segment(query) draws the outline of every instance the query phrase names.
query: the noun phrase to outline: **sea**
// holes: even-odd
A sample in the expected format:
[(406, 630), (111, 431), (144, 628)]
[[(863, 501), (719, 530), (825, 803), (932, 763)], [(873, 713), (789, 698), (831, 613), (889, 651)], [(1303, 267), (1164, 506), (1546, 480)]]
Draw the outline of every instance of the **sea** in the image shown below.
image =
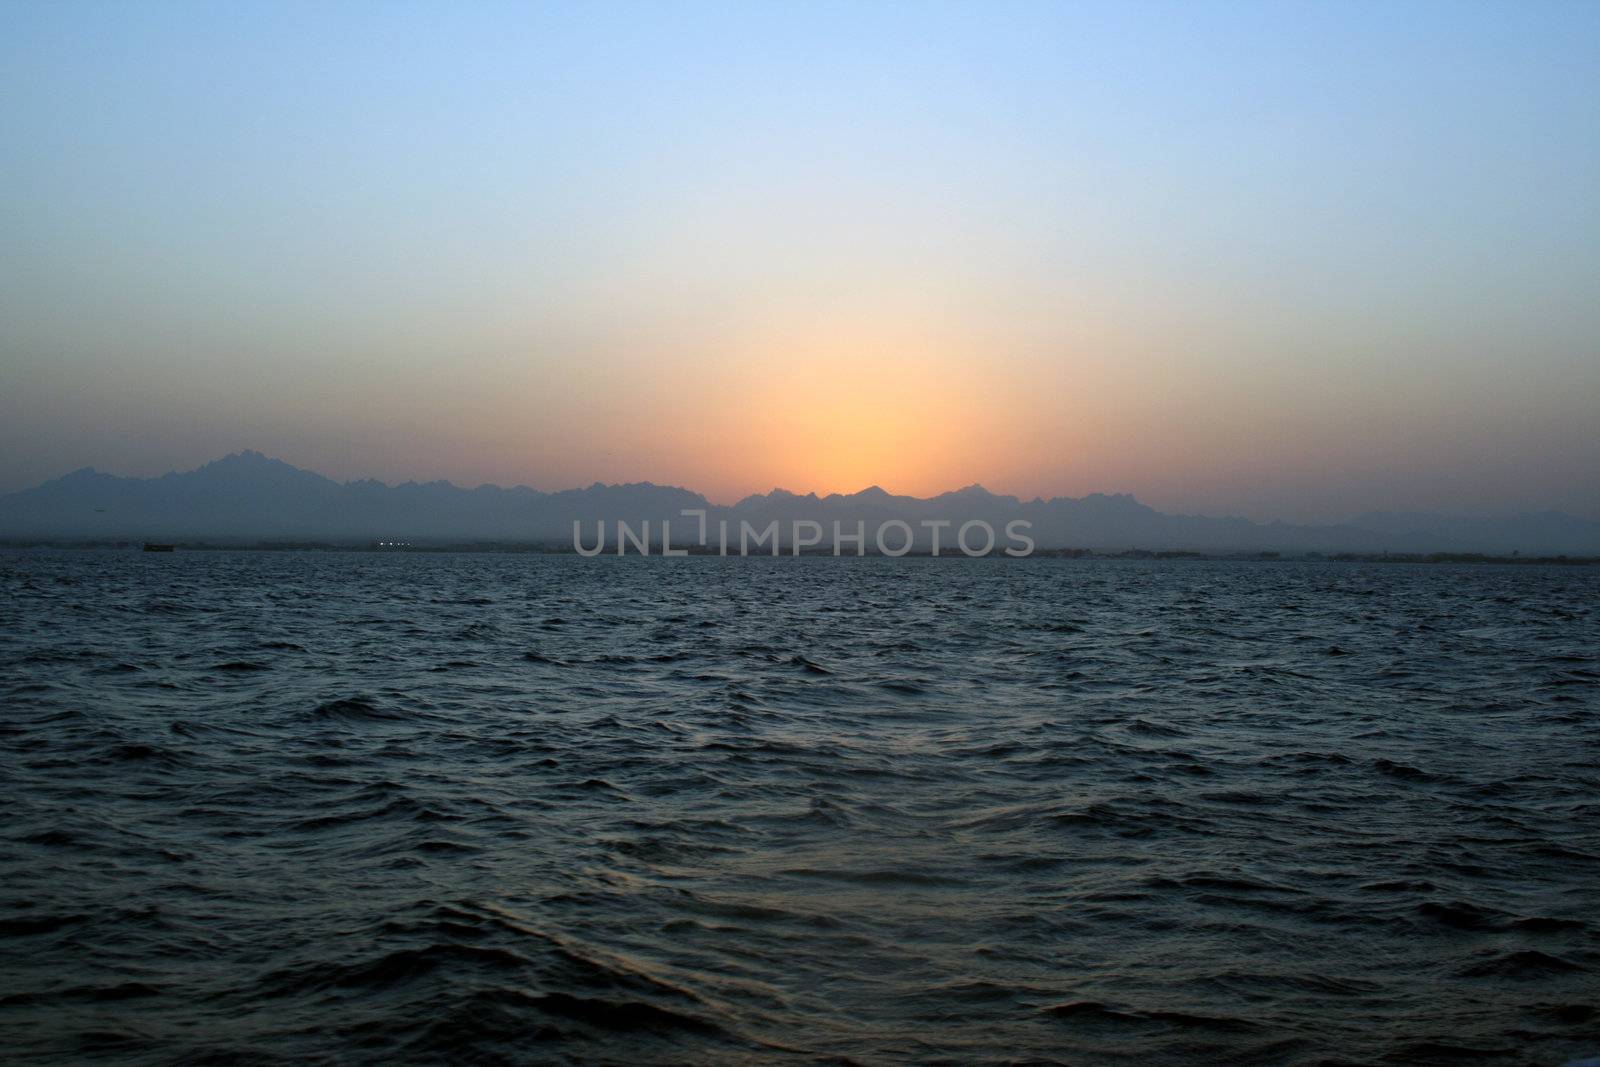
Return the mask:
[(1501, 1064), (1554, 1065), (1600, 1054), (1600, 567), (1089, 559), (604, 557), (454, 553), (30, 550), (0, 552), (0, 1059), (10, 1064)]

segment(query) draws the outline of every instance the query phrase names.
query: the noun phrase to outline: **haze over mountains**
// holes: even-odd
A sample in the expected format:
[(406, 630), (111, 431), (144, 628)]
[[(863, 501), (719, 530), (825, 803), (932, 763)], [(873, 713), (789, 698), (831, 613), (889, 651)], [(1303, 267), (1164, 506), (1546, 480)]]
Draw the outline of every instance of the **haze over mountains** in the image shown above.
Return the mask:
[(1325, 552), (1468, 552), (1578, 555), (1600, 553), (1600, 523), (1557, 512), (1481, 517), (1373, 513), (1336, 526), (1305, 526), (1161, 513), (1127, 495), (1021, 500), (972, 486), (930, 498), (896, 496), (874, 487), (853, 494), (799, 495), (779, 490), (747, 497), (731, 507), (719, 506), (686, 489), (641, 483), (544, 492), (523, 486), (462, 488), (447, 482), (389, 484), (368, 480), (342, 483), (247, 450), (187, 471), (146, 479), (120, 477), (86, 468), (28, 490), (0, 497), (0, 538), (256, 541), (277, 540), (452, 542), (477, 541), (571, 543), (573, 520), (583, 522), (585, 543), (592, 545), (596, 521), (605, 520), (609, 547), (614, 547), (614, 521), (649, 522), (658, 541), (661, 520), (671, 520), (674, 544), (694, 543), (699, 523), (680, 514), (683, 509), (705, 509), (713, 532), (719, 519), (729, 520), (735, 545), (741, 520), (759, 529), (777, 519), (786, 544), (794, 520), (816, 520), (828, 531), (836, 519), (848, 533), (864, 521), (869, 544), (878, 525), (896, 518), (912, 525), (926, 547), (924, 520), (950, 520), (941, 541), (950, 546), (954, 529), (970, 519), (985, 519), (1000, 533), (1009, 520), (1026, 519), (1038, 548)]

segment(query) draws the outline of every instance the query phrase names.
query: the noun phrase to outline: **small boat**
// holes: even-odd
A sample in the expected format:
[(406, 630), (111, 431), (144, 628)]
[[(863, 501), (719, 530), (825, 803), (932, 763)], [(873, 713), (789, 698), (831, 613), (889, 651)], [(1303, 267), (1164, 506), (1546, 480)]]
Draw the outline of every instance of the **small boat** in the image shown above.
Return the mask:
[(173, 544), (165, 543), (145, 542), (143, 545), (143, 552), (173, 552), (175, 547)]

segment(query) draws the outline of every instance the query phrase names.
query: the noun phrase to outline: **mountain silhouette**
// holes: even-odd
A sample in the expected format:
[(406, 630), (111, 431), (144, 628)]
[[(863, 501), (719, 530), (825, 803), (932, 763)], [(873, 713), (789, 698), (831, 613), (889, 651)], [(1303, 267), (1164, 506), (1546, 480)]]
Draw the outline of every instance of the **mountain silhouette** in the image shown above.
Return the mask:
[(795, 520), (819, 522), (829, 539), (835, 521), (847, 535), (863, 523), (870, 548), (879, 525), (897, 520), (913, 527), (916, 547), (927, 549), (932, 533), (923, 523), (949, 522), (938, 530), (942, 546), (954, 551), (956, 532), (967, 521), (984, 520), (1002, 536), (1006, 523), (1024, 519), (1038, 548), (1328, 552), (1464, 552), (1580, 555), (1600, 552), (1600, 523), (1556, 512), (1489, 517), (1372, 513), (1338, 526), (1308, 526), (1162, 513), (1125, 494), (1026, 500), (994, 493), (976, 484), (928, 498), (894, 495), (875, 485), (852, 494), (801, 495), (782, 489), (747, 497), (730, 507), (713, 505), (697, 492), (645, 482), (545, 492), (524, 486), (463, 488), (445, 481), (391, 485), (373, 480), (339, 482), (249, 450), (189, 470), (146, 479), (118, 477), (86, 467), (36, 487), (0, 497), (0, 539), (286, 540), (447, 542), (452, 541), (571, 542), (573, 521), (581, 522), (586, 544), (593, 544), (596, 522), (605, 522), (611, 548), (617, 519), (639, 530), (647, 520), (658, 544), (663, 519), (671, 522), (674, 544), (690, 544), (698, 535), (698, 520), (679, 514), (685, 509), (704, 509), (713, 545), (718, 522), (728, 522), (730, 544), (737, 546), (742, 523), (760, 532), (776, 521), (786, 546)]

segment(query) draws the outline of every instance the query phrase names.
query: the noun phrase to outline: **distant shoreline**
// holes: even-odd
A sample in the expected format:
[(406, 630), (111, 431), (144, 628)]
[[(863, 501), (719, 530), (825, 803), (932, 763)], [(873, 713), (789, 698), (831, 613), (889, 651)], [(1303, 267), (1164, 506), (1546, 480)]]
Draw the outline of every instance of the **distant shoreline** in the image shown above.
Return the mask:
[[(1086, 560), (1276, 562), (1322, 562), (1584, 566), (1600, 565), (1600, 556), (1534, 555), (1449, 552), (1409, 553), (1316, 552), (1243, 550), (1232, 552), (1182, 550), (1037, 548), (1027, 558)], [(179, 541), (171, 542), (178, 552), (271, 552), (393, 554), (461, 554), (474, 553), (578, 556), (571, 544), (556, 542), (446, 542), (387, 546), (378, 542), (254, 541)], [(124, 551), (141, 552), (144, 542), (134, 540), (0, 539), (0, 550)], [(870, 550), (859, 556), (852, 552), (835, 557), (831, 551), (802, 550), (801, 558), (896, 558), (951, 559), (988, 558), (1011, 559), (999, 550), (974, 557), (947, 551), (936, 557), (927, 549), (914, 549), (898, 557)], [(684, 546), (687, 556), (720, 557), (715, 547)], [(789, 559), (795, 556), (787, 550), (775, 557), (762, 554), (747, 557)], [(725, 558), (743, 558), (732, 552)]]

